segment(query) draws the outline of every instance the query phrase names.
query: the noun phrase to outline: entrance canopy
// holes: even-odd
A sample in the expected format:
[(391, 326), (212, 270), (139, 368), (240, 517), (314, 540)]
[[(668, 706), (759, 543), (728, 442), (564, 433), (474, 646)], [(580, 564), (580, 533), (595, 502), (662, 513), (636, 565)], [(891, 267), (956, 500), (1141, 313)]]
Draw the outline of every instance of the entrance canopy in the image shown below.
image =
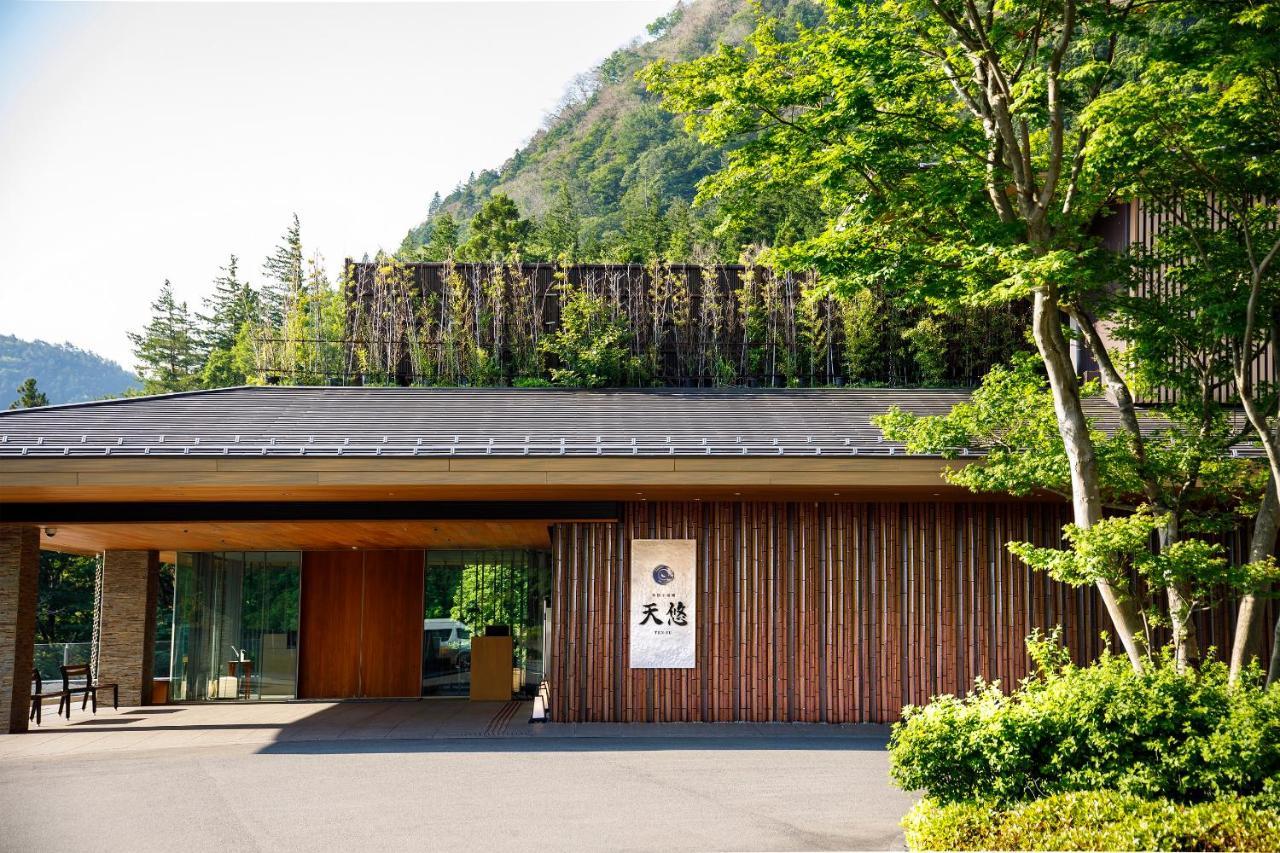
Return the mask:
[(715, 389), (615, 390), (245, 387), (0, 412), (0, 521), (40, 525), (42, 547), (85, 553), (114, 549), (206, 550), (243, 548), (418, 547), (547, 547), (546, 521), (601, 520), (617, 514), (606, 502), (629, 500), (786, 499), (900, 495), (925, 497), (950, 491), (939, 475), (951, 461), (905, 455), (902, 446), (884, 440), (869, 419), (895, 405), (923, 414), (942, 413), (967, 396), (954, 390), (827, 389), (795, 390)]

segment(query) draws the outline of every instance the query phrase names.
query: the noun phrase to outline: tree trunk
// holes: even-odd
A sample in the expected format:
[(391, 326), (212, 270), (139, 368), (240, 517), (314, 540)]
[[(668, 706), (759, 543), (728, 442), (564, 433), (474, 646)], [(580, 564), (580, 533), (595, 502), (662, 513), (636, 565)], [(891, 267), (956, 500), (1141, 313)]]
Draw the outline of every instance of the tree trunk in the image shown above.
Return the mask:
[[(1174, 645), (1175, 665), (1180, 673), (1199, 666), (1199, 652), (1195, 626), (1192, 618), (1192, 605), (1189, 584), (1170, 584), (1166, 589)], [(1159, 547), (1162, 553), (1177, 541), (1180, 534), (1175, 514), (1167, 513), (1168, 521), (1158, 531)]]
[[(1259, 594), (1249, 593), (1241, 598), (1234, 631), (1230, 665), (1230, 683), (1237, 682), (1242, 671), (1250, 660), (1262, 654), (1259, 634), (1261, 601)], [(1255, 520), (1250, 543), (1248, 560), (1252, 562), (1263, 559), (1274, 553), (1280, 521), (1280, 502), (1277, 498), (1275, 479), (1269, 475), (1265, 493)], [(1274, 649), (1271, 659), (1275, 659)]]
[[(1102, 505), (1097, 460), (1079, 394), (1079, 383), (1062, 328), (1062, 316), (1054, 286), (1050, 284), (1039, 287), (1035, 292), (1033, 311), (1033, 330), (1036, 343), (1046, 368), (1060, 431), (1070, 468), (1074, 522), (1079, 528), (1088, 529), (1102, 519)], [(1123, 585), (1101, 578), (1097, 586), (1109, 615), (1135, 671), (1143, 671), (1146, 649), (1142, 623), (1134, 600)]]
[(1280, 681), (1280, 619), (1278, 619), (1273, 634), (1273, 638), (1272, 649), (1266, 684), (1269, 687)]

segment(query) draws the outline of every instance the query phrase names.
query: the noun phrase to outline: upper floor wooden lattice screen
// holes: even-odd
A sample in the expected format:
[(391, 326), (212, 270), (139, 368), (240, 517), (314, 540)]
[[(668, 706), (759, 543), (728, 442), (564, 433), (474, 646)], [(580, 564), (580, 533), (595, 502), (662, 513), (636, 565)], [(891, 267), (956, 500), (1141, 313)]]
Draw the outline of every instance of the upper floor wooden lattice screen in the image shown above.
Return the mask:
[[(1139, 199), (1118, 205), (1114, 214), (1098, 222), (1098, 233), (1107, 248), (1118, 253), (1127, 252), (1152, 259), (1153, 263), (1140, 267), (1131, 285), (1134, 294), (1159, 305), (1177, 294), (1177, 277), (1169, 274), (1170, 268), (1179, 264), (1178, 259), (1161, 250), (1161, 236), (1165, 229), (1179, 227), (1178, 212), (1156, 206)], [(1274, 386), (1280, 378), (1276, 341), (1270, 340), (1252, 362), (1252, 381), (1256, 387)], [(1200, 202), (1199, 223), (1209, 230), (1229, 228), (1229, 215), (1215, 207), (1211, 196)], [(1178, 392), (1168, 386), (1139, 390), (1138, 402), (1145, 405), (1167, 405), (1177, 402)], [(1237, 402), (1236, 389), (1229, 375), (1220, 376), (1211, 393), (1218, 402), (1230, 405)], [(1098, 367), (1083, 349), (1080, 368), (1087, 374), (1092, 374)], [(1104, 337), (1113, 348), (1123, 348), (1124, 342), (1113, 339), (1105, 328)]]
[(873, 294), (835, 300), (819, 279), (741, 266), (548, 265), (347, 262), (348, 338), (345, 344), (348, 373), (358, 381), (392, 381), (401, 384), (505, 384), (550, 379), (560, 363), (544, 342), (566, 328), (566, 299), (585, 295), (625, 330), (622, 342), (632, 359), (620, 384), (700, 387), (720, 385), (801, 386), (853, 384), (975, 386), (989, 367), (1025, 345), (1025, 311), (979, 308), (941, 316), (896, 308)]

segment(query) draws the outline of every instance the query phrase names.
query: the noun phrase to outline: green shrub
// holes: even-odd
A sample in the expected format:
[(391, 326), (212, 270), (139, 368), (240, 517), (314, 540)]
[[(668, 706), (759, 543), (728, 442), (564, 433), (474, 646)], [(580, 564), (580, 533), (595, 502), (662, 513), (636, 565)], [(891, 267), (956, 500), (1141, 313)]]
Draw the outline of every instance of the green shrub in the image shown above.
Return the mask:
[(913, 850), (1231, 850), (1266, 851), (1280, 850), (1280, 814), (1249, 800), (1235, 799), (1189, 805), (1163, 800), (1151, 800), (1112, 791), (1091, 791), (1059, 794), (1002, 809), (992, 801), (943, 804), (927, 799), (917, 804), (904, 820), (908, 846)]
[(551, 369), (552, 382), (557, 386), (578, 387), (617, 387), (644, 383), (640, 360), (631, 354), (632, 336), (622, 315), (605, 299), (593, 296), (584, 290), (565, 289), (562, 296), (560, 329), (541, 340), (539, 349), (558, 358), (561, 366)]
[(512, 387), (519, 388), (550, 388), (556, 386), (549, 380), (543, 379), (539, 377), (516, 377), (512, 383)]
[(1042, 671), (1008, 696), (995, 685), (981, 685), (965, 699), (941, 696), (923, 708), (907, 708), (890, 741), (891, 770), (894, 781), (906, 790), (919, 790), (940, 803), (989, 799), (1004, 805), (1063, 792), (1108, 789), (1151, 799), (1166, 798), (1179, 803), (1203, 802), (1262, 793), (1266, 780), (1280, 773), (1280, 688), (1263, 689), (1253, 677), (1234, 687), (1228, 684), (1226, 666), (1210, 661), (1197, 673), (1179, 674), (1167, 659), (1151, 663), (1141, 675), (1135, 674), (1125, 658), (1107, 655), (1090, 666), (1074, 667), (1044, 641), (1029, 643)]

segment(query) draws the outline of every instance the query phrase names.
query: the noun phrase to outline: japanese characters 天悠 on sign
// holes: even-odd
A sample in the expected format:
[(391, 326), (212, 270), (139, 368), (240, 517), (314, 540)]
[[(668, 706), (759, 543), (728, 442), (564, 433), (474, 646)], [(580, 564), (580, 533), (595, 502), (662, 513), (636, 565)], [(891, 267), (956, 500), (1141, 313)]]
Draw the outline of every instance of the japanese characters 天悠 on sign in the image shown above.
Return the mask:
[(658, 540), (654, 539), (635, 539), (631, 543), (630, 626), (630, 668), (693, 668), (696, 664), (696, 541), (691, 539)]

